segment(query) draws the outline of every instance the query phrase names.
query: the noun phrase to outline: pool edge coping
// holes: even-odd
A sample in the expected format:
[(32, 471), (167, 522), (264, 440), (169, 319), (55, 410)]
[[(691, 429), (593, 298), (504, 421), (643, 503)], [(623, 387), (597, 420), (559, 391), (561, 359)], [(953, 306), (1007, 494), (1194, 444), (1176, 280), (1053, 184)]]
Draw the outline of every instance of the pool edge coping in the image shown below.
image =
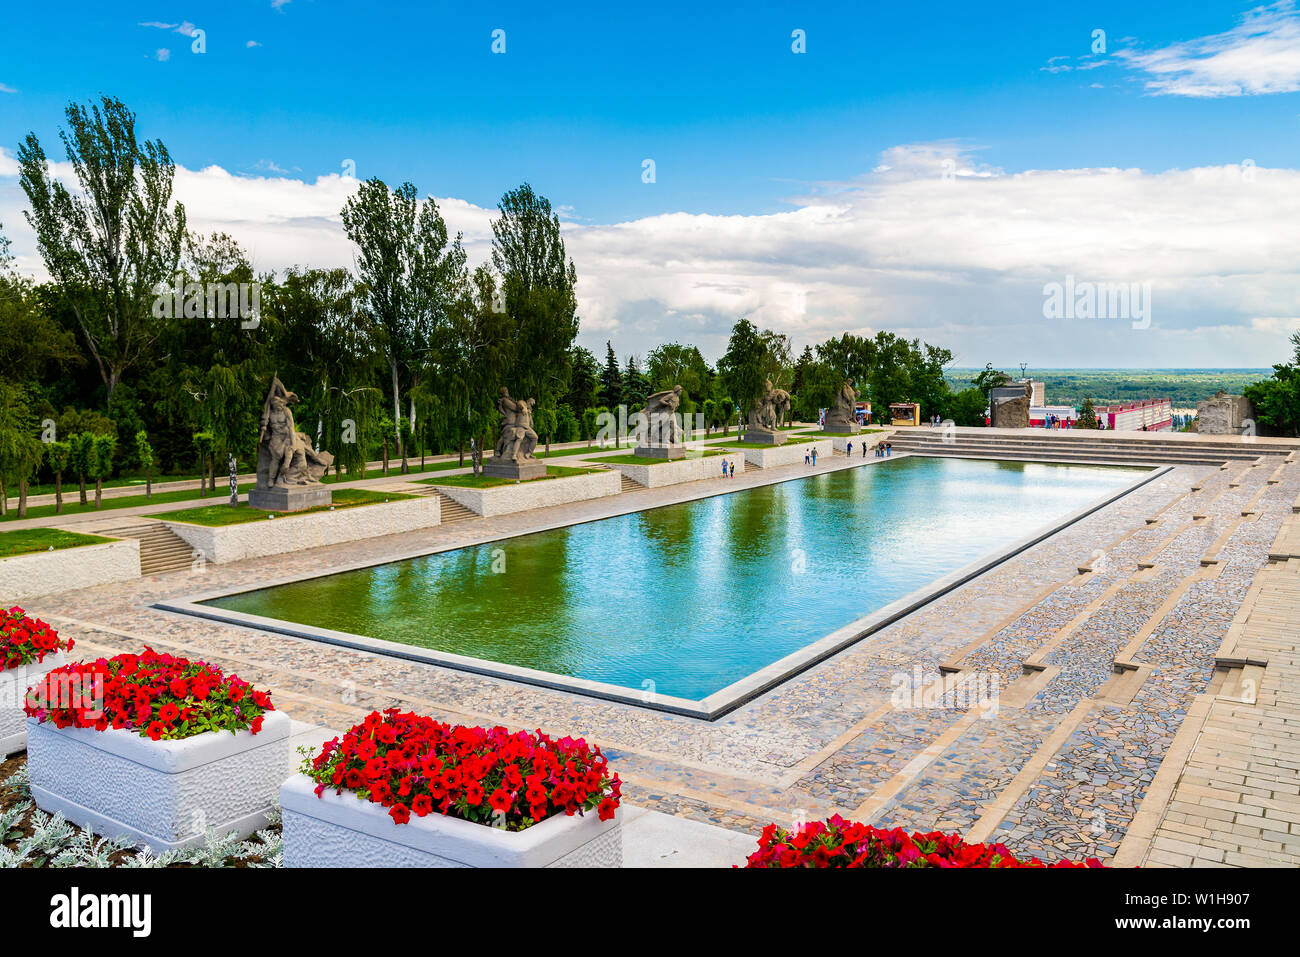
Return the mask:
[[(381, 639), (206, 606), (202, 602), (238, 594), (444, 552), (552, 529), (547, 527), (483, 542), (449, 546), (397, 559), (360, 563), (354, 568), (340, 568), (322, 575), (286, 577), (250, 588), (226, 588), (150, 603), (156, 609), (470, 673), (489, 678), (519, 683), (712, 722), (732, 712), (763, 694), (961, 586), (1179, 467), (1171, 464), (1137, 463), (1123, 467), (1149, 469), (1131, 482), (1029, 534), (979, 558), (861, 618), (847, 624), (699, 700), (634, 690), (626, 687)], [(587, 523), (569, 522), (557, 527)]]

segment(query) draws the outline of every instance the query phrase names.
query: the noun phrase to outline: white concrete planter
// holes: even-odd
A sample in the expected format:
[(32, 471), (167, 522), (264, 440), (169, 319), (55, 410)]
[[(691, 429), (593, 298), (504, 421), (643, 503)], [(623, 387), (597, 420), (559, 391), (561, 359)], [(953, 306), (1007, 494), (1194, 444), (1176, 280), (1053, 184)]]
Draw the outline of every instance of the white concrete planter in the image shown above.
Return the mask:
[(376, 504), (355, 506), (300, 515), (279, 515), (257, 521), (225, 526), (206, 526), (162, 519), (167, 528), (188, 543), (208, 561), (218, 564), (355, 541), (373, 537), (435, 526), (440, 523), (440, 504), (435, 495)]
[(50, 671), (67, 663), (63, 652), (45, 656), (43, 662), (0, 672), (0, 759), (25, 749), (27, 741), (27, 719), (25, 715), (23, 705), (27, 690), (37, 683)]
[(565, 504), (618, 494), (621, 490), (621, 477), (619, 471), (609, 470), (568, 477), (536, 480), (486, 488), (471, 488), (437, 485), (437, 491), (483, 517), (488, 517), (555, 505)]
[(634, 465), (611, 462), (607, 464), (643, 486), (653, 488), (693, 481), (708, 479), (722, 480), (722, 462), (735, 463), (737, 474), (744, 473), (745, 459), (737, 452), (677, 460)]
[(28, 767), (35, 804), (49, 812), (60, 812), (70, 821), (100, 834), (162, 851), (203, 845), (209, 828), (222, 836), (233, 831), (243, 838), (264, 826), (275, 805), (278, 788), (290, 763), (290, 719), (280, 711), (267, 712), (261, 732), (205, 733), (185, 740), (156, 742), (126, 730), (60, 729), (28, 719)]
[(338, 794), (328, 787), (318, 799), (314, 780), (298, 773), (283, 784), (280, 794), (283, 815), (284, 867), (622, 867), (622, 808), (611, 821), (600, 821), (594, 811), (580, 817), (559, 815), (517, 833), (434, 813), (422, 818), (413, 816), (406, 824), (395, 824), (382, 805), (359, 799), (348, 791)]
[(815, 447), (819, 458), (829, 458), (833, 453), (833, 439), (812, 439), (805, 442), (769, 448), (747, 448), (743, 450), (745, 459), (749, 463), (765, 469), (787, 465), (803, 464), (805, 452)]
[(28, 553), (0, 559), (0, 596), (5, 604), (64, 591), (131, 580), (140, 577), (140, 541), (133, 539), (124, 539), (70, 548)]

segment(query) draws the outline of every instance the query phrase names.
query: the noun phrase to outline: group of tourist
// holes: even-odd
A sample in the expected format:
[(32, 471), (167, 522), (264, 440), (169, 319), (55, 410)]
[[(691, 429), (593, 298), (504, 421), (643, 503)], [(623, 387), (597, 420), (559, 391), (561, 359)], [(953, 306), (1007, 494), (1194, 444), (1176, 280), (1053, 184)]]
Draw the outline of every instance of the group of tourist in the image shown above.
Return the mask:
[[(892, 443), (886, 442), (879, 442), (874, 447), (875, 453), (875, 457), (891, 457), (892, 453)], [(865, 446), (862, 454), (865, 456)]]
[(805, 466), (810, 465), (815, 466), (817, 459), (817, 449), (814, 447), (805, 450)]
[(730, 462), (724, 457), (722, 461), (722, 470), (721, 474), (724, 479), (730, 478), (734, 478), (735, 468), (734, 461)]

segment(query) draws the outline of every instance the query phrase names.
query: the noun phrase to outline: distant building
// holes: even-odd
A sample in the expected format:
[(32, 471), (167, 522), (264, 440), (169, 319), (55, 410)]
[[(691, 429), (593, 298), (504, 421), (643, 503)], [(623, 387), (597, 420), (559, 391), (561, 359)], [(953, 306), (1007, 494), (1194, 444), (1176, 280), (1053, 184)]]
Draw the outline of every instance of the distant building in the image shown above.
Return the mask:
[(1168, 398), (1143, 400), (1100, 406), (1095, 409), (1099, 421), (1107, 430), (1128, 431), (1166, 431), (1173, 429), (1172, 401)]

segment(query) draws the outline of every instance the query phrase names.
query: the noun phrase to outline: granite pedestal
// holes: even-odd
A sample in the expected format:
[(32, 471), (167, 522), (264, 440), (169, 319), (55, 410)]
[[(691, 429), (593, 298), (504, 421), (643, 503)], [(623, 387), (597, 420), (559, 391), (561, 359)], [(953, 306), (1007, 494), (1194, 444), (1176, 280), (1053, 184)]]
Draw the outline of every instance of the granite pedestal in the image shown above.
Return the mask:
[(546, 466), (544, 462), (536, 460), (528, 460), (522, 463), (511, 461), (498, 462), (494, 459), (489, 459), (483, 466), (483, 474), (487, 476), (502, 478), (518, 481), (523, 481), (541, 478), (546, 476)]
[(651, 445), (649, 446), (638, 446), (633, 450), (636, 456), (668, 460), (684, 459), (686, 455), (686, 449), (684, 445)]
[(782, 431), (746, 431), (742, 437), (742, 442), (756, 444), (767, 444), (777, 446), (784, 445), (789, 439), (789, 433)]
[(289, 513), (331, 504), (332, 493), (330, 488), (319, 484), (310, 485), (263, 488), (254, 487), (248, 494), (248, 503), (250, 507), (275, 512)]
[(828, 433), (851, 435), (857, 435), (861, 430), (862, 426), (858, 424), (848, 424), (828, 423), (823, 426), (821, 431)]

